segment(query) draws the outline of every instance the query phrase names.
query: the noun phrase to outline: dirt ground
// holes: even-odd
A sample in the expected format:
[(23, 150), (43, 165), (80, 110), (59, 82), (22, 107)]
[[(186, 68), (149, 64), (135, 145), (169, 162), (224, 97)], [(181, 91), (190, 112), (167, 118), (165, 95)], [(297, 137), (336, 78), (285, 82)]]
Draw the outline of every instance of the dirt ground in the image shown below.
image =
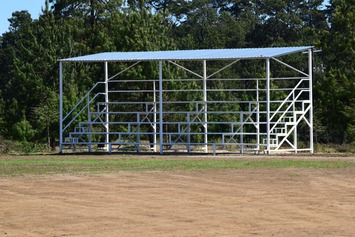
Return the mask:
[(125, 172), (107, 175), (86, 175), (68, 176), (64, 175), (0, 178), (0, 236), (190, 236), (317, 236), (355, 236), (355, 168), (333, 169), (301, 169), (287, 168), (259, 169), (251, 168), (237, 170), (166, 172)]

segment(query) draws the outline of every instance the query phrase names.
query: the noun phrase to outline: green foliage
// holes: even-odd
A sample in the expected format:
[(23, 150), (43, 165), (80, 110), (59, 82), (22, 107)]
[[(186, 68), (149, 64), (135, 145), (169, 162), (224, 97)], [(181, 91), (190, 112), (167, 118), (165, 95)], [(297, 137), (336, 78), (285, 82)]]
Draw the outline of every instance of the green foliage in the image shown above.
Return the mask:
[[(49, 130), (48, 127), (43, 127), (36, 118), (36, 108), (43, 107), (58, 89), (58, 72), (57, 59), (66, 55), (72, 51), (72, 42), (69, 36), (70, 28), (61, 21), (56, 21), (51, 11), (45, 11), (40, 17), (38, 21), (31, 22), (27, 12), (16, 12), (10, 20), (12, 30), (4, 35), (2, 47), (3, 55), (7, 57), (3, 64), (7, 70), (0, 73), (3, 85), (3, 96), (5, 103), (4, 107), (7, 112), (4, 114), (5, 126), (11, 129), (6, 129), (2, 135), (25, 141), (31, 141), (33, 140), (42, 141), (44, 132)], [(47, 118), (51, 118), (57, 117), (58, 113), (57, 109), (50, 109), (46, 111)], [(57, 136), (58, 132), (54, 133), (50, 130), (46, 135), (47, 140), (51, 133)], [(54, 119), (55, 126), (57, 127), (58, 119)], [(51, 125), (53, 131), (54, 124)]]
[[(315, 120), (317, 140), (323, 142), (353, 143), (355, 138), (354, 43), (354, 1), (337, 0), (331, 1), (328, 8), (322, 9), (323, 0), (302, 1), (258, 0), (219, 1), (207, 0), (188, 1), (184, 0), (171, 1), (151, 0), (147, 1), (135, 0), (125, 1), (109, 0), (91, 1), (48, 0), (38, 20), (33, 20), (27, 11), (14, 12), (11, 18), (9, 31), (0, 36), (0, 135), (8, 138), (37, 143), (47, 143), (58, 135), (58, 59), (107, 51), (144, 51), (186, 49), (223, 48), (316, 45), (323, 50), (321, 57), (315, 57)], [(66, 82), (64, 86), (65, 94), (64, 112), (67, 113), (103, 75), (102, 65), (84, 65), (78, 64), (65, 65), (64, 75)], [(225, 78), (232, 74), (241, 77), (264, 77), (260, 62), (239, 62), (236, 65), (223, 71)], [(157, 63), (143, 63), (119, 77), (123, 79), (135, 78), (144, 80), (157, 78)], [(242, 93), (222, 93), (213, 95), (224, 100), (233, 100), (250, 96)], [(183, 79), (186, 75), (180, 70), (164, 65), (165, 79), (177, 74)], [(193, 89), (198, 85), (173, 82), (168, 86), (172, 88)], [(273, 76), (287, 72), (287, 67), (273, 67)], [(298, 68), (303, 60), (299, 57), (293, 57), (290, 63)], [(110, 70), (118, 71), (128, 65), (116, 63)], [(248, 88), (254, 85), (240, 84), (225, 87)], [(209, 62), (209, 68), (219, 68), (223, 66), (218, 63)], [(199, 64), (188, 63), (190, 69), (201, 68)], [(149, 101), (148, 94), (142, 93), (138, 96)], [(179, 99), (182, 95), (176, 92), (171, 100)], [(275, 88), (283, 85), (270, 85)], [(219, 86), (216, 81), (212, 86)]]
[(0, 143), (1, 147), (0, 148), (0, 154), (31, 154), (47, 152), (49, 151), (47, 146), (44, 144), (40, 144), (31, 142), (23, 141), (5, 140), (1, 140)]
[(322, 33), (322, 37), (319, 45), (323, 50), (322, 54), (326, 67), (325, 77), (317, 82), (315, 92), (317, 100), (317, 106), (319, 109), (319, 118), (323, 127), (323, 131), (330, 136), (320, 135), (320, 137), (325, 137), (328, 139), (320, 142), (350, 143), (354, 142), (355, 135), (354, 131), (355, 117), (355, 67), (355, 30), (354, 26), (355, 18), (355, 6), (354, 1), (334, 0), (330, 9), (331, 13), (330, 22), (331, 27)]
[(12, 137), (17, 140), (26, 142), (31, 140), (34, 137), (35, 133), (31, 125), (26, 119), (25, 116), (22, 120), (16, 123), (12, 126)]
[(315, 147), (315, 152), (325, 154), (335, 154), (339, 153), (346, 154), (354, 155), (355, 153), (355, 148), (354, 144), (326, 144), (316, 143), (314, 149)]

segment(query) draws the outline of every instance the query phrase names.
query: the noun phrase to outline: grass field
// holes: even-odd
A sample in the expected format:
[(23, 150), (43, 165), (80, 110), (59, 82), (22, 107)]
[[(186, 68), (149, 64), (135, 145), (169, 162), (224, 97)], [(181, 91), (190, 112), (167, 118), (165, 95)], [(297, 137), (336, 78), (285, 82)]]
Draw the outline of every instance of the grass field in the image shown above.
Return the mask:
[(118, 236), (129, 237), (144, 236), (148, 237), (203, 236), (209, 237), (226, 236), (355, 236), (355, 204), (355, 156), (315, 155), (244, 156), (164, 155), (114, 154), (110, 155), (100, 154), (70, 154), (62, 155), (0, 155), (0, 236)]
[(290, 156), (286, 157), (278, 156), (266, 156), (262, 157), (254, 156), (221, 157), (205, 156), (165, 156), (117, 155), (81, 155), (17, 155), (6, 155), (0, 156), (0, 176), (7, 176), (40, 175), (63, 174), (78, 174), (82, 173), (95, 174), (114, 173), (122, 171), (170, 171), (203, 170), (233, 169), (254, 168), (285, 168), (289, 167), (296, 168), (338, 168), (355, 167), (355, 158), (349, 157), (324, 158), (314, 157), (300, 157)]

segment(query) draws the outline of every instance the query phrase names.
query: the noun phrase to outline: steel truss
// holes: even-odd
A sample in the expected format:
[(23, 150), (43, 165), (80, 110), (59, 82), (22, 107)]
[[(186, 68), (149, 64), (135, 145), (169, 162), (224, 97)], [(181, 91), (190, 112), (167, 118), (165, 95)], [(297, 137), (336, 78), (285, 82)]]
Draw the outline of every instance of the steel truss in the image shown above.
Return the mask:
[[(313, 153), (312, 68), (312, 49), (308, 49), (308, 72), (302, 71), (275, 57), (259, 59), (264, 61), (263, 72), (265, 76), (256, 78), (223, 77), (224, 71), (232, 68), (243, 60), (226, 61), (224, 66), (208, 68), (209, 61), (203, 60), (201, 68), (189, 69), (186, 63), (172, 60), (158, 61), (158, 78), (143, 80), (133, 79), (127, 80), (119, 79), (122, 75), (143, 62), (136, 62), (109, 78), (109, 61), (104, 62), (104, 81), (96, 83), (74, 107), (64, 115), (63, 106), (63, 62), (60, 61), (60, 152), (77, 149), (91, 151), (101, 149), (108, 152), (131, 151), (145, 152), (146, 151), (163, 153), (171, 151), (179, 152), (228, 153), (263, 152), (268, 154), (279, 152), (298, 152), (305, 151)], [(178, 68), (186, 78), (166, 78), (163, 70), (168, 70), (167, 65)], [(294, 75), (298, 76), (272, 77), (272, 65), (285, 68)], [(87, 119), (84, 121), (78, 121), (84, 114)], [(134, 98), (144, 98), (144, 100), (131, 100)], [(124, 85), (130, 85), (122, 89)]]

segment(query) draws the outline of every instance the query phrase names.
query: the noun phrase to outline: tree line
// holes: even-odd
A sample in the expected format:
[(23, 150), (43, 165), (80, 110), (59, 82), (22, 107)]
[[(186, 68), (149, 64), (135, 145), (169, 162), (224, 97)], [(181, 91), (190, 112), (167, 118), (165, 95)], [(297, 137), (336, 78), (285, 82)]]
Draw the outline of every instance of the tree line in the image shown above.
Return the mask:
[[(109, 51), (139, 51), (229, 48), (292, 46), (312, 45), (321, 50), (314, 56), (314, 87), (315, 141), (322, 143), (353, 143), (355, 136), (355, 78), (354, 74), (355, 42), (355, 0), (330, 0), (328, 5), (324, 5), (323, 0), (294, 0), (290, 1), (272, 0), (196, 0), (192, 1), (180, 0), (87, 0), (83, 1), (71, 0), (47, 0), (38, 19), (33, 19), (27, 11), (15, 11), (9, 20), (10, 24), (9, 30), (0, 36), (0, 136), (5, 139), (36, 143), (49, 143), (50, 140), (58, 137), (59, 112), (59, 89), (58, 59)], [(68, 79), (64, 87), (69, 92), (64, 99), (69, 110), (91, 87), (102, 71), (98, 66), (74, 64), (66, 66), (65, 77)], [(155, 73), (146, 66), (145, 73)]]

